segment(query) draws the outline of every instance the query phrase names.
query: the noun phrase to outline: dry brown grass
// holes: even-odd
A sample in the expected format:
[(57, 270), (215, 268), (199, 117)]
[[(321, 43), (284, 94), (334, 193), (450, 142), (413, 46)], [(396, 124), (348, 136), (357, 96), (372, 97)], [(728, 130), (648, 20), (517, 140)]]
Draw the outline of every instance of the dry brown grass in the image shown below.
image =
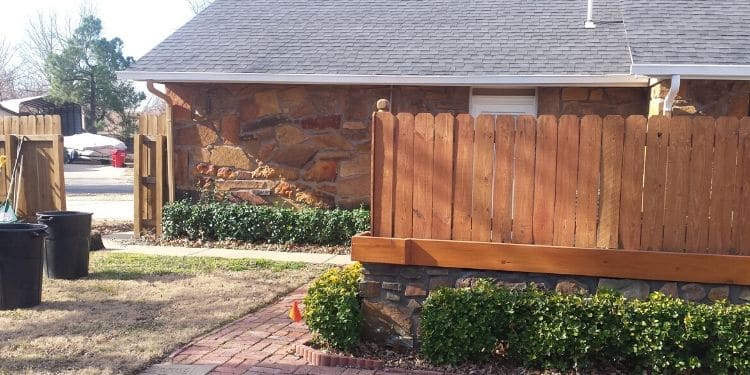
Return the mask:
[[(192, 338), (268, 303), (308, 281), (322, 270), (321, 266), (286, 264), (267, 262), (258, 263), (211, 259), (207, 261), (195, 261), (191, 258), (151, 257), (96, 253), (92, 255), (92, 276), (76, 281), (44, 280), (43, 303), (33, 309), (0, 311), (0, 373), (57, 374), (61, 373), (92, 374), (133, 373), (162, 358)], [(173, 267), (183, 261), (187, 263), (181, 267)], [(128, 270), (121, 273), (117, 269)]]

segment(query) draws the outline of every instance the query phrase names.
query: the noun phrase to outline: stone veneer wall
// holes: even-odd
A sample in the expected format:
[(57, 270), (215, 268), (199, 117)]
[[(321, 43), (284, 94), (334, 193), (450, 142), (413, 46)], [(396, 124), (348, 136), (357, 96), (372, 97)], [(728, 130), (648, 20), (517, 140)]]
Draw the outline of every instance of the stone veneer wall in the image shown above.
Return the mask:
[[(745, 117), (750, 113), (750, 81), (691, 80), (683, 80), (673, 107), (673, 115), (687, 115), (726, 116)], [(664, 80), (652, 87), (649, 115), (658, 115), (663, 114), (663, 102), (670, 89), (671, 80)]]
[(552, 87), (543, 87), (538, 89), (538, 115), (553, 115), (558, 116), (568, 114), (579, 115), (577, 116), (592, 114), (603, 116), (610, 115), (620, 115), (624, 116), (635, 115), (648, 115), (649, 96), (647, 88), (624, 88), (570, 87), (566, 88)]
[(443, 287), (470, 287), (480, 278), (494, 279), (498, 284), (513, 288), (524, 288), (531, 284), (547, 290), (554, 290), (561, 293), (578, 293), (589, 294), (603, 288), (616, 290), (630, 298), (646, 298), (650, 292), (657, 291), (691, 301), (706, 303), (726, 299), (733, 303), (750, 303), (750, 287), (674, 282), (667, 282), (632, 280), (511, 272), (489, 271), (430, 267), (365, 264), (363, 270), (365, 276), (359, 287), (363, 298), (362, 305), (365, 322), (365, 334), (367, 338), (389, 346), (405, 348), (412, 348), (418, 345), (421, 306), (430, 291)]
[(293, 204), (301, 203), (318, 206), (356, 207), (369, 201), (370, 169), (370, 123), (376, 100), (390, 97), (394, 112), (444, 112), (463, 113), (468, 111), (469, 87), (408, 87), (234, 84), (167, 84), (168, 93), (174, 104), (172, 110), (175, 135), (175, 180), (177, 189), (182, 193), (204, 188), (231, 191), (235, 199), (260, 204), (281, 200)]

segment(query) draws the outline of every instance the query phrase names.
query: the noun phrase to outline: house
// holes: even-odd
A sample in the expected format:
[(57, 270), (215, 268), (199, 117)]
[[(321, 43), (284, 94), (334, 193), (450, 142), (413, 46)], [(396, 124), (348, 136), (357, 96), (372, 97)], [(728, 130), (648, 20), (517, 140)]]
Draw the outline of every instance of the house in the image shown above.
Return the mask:
[(12, 99), (0, 102), (0, 116), (18, 116), (41, 115), (60, 115), (61, 121), (62, 133), (66, 136), (83, 132), (83, 119), (80, 105), (69, 103), (58, 104), (48, 99), (46, 95)]
[(688, 5), (678, 0), (519, 0), (425, 1), (300, 0), (273, 1), (218, 0), (122, 73), (119, 78), (165, 83), (174, 134), (174, 173), (178, 191), (189, 192), (198, 186), (233, 191), (237, 198), (259, 203), (279, 199), (318, 205), (351, 207), (366, 202), (370, 191), (370, 117), (377, 99), (389, 98), (394, 112), (514, 113), (545, 114), (653, 115), (662, 113), (746, 116), (750, 102), (750, 44), (745, 31), (750, 22), (750, 3), (744, 0), (703, 1)]

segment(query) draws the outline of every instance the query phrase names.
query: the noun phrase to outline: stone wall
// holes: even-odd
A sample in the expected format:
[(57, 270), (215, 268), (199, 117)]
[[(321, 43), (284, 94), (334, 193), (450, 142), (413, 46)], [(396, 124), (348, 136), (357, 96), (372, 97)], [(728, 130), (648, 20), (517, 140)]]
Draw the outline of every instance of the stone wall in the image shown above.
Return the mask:
[(369, 200), (370, 168), (370, 123), (376, 100), (390, 97), (395, 112), (468, 112), (469, 87), (322, 86), (242, 84), (167, 84), (168, 93), (174, 104), (172, 110), (175, 135), (175, 180), (177, 189), (182, 193), (202, 189), (214, 189), (232, 192), (233, 199), (260, 204), (277, 201), (323, 206), (355, 207)]
[[(673, 115), (703, 115), (716, 117), (721, 116), (745, 117), (750, 113), (750, 81), (689, 80), (682, 80), (679, 91), (673, 106)], [(670, 89), (671, 80), (664, 80), (653, 86), (651, 90), (651, 99), (649, 109), (649, 115), (663, 115), (663, 102)]]
[(688, 283), (630, 280), (526, 273), (411, 266), (401, 266), (374, 264), (365, 264), (363, 268), (364, 279), (360, 284), (360, 293), (363, 297), (362, 307), (365, 320), (365, 334), (367, 338), (392, 347), (411, 348), (418, 344), (419, 329), (421, 306), (430, 291), (443, 287), (470, 287), (480, 278), (494, 279), (499, 284), (511, 288), (524, 288), (531, 284), (546, 290), (554, 290), (561, 293), (574, 293), (589, 294), (601, 289), (613, 289), (630, 298), (646, 298), (651, 292), (658, 291), (690, 301), (705, 303), (726, 299), (733, 303), (750, 303), (750, 287)]
[(602, 116), (611, 115), (620, 115), (624, 116), (635, 115), (644, 115), (648, 114), (649, 97), (647, 88), (606, 88), (570, 87), (566, 88), (548, 87), (538, 88), (538, 115), (553, 115), (558, 116), (567, 114), (580, 115), (594, 114)]

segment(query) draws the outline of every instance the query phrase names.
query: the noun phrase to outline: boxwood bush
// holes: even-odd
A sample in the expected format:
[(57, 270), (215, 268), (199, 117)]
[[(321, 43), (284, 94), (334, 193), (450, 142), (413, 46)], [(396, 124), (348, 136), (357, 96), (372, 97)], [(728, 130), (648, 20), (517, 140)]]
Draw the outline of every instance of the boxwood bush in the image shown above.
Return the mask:
[(750, 305), (732, 305), (722, 302), (711, 305), (697, 304), (655, 293), (644, 301), (627, 299), (608, 291), (592, 296), (564, 295), (532, 289), (520, 291), (503, 289), (487, 281), (472, 289), (442, 289), (432, 292), (424, 303), (421, 323), (422, 353), (431, 361), (440, 364), (456, 364), (468, 361), (481, 361), (490, 358), (494, 350), (519, 364), (530, 367), (561, 370), (604, 369), (626, 372), (681, 373), (696, 372), (718, 374), (750, 372)]
[(359, 339), (362, 321), (358, 291), (358, 284), (362, 276), (362, 268), (359, 262), (342, 268), (334, 268), (327, 271), (311, 283), (304, 301), (304, 318), (313, 335), (314, 339), (323, 345), (343, 350), (351, 348)]
[(261, 243), (284, 243), (330, 245), (348, 244), (352, 236), (357, 233), (369, 230), (369, 211), (363, 208), (351, 210), (337, 209), (303, 208), (299, 209), (276, 206), (259, 206), (221, 201), (206, 201), (194, 202), (183, 200), (166, 205), (163, 210), (162, 228), (164, 237), (168, 239), (173, 238), (186, 237), (190, 239), (217, 240), (237, 240)]

